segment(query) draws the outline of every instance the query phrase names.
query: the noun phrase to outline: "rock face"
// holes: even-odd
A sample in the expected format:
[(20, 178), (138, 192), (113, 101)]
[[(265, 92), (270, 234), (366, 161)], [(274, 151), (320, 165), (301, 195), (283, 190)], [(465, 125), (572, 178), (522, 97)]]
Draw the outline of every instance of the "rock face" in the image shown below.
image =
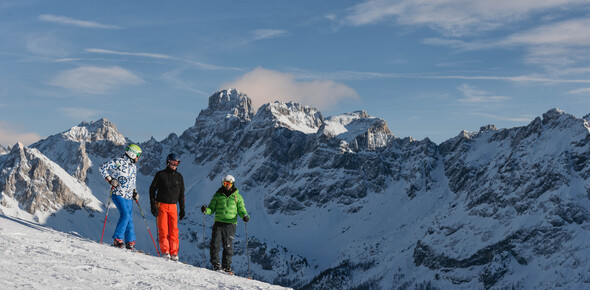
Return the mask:
[(33, 144), (29, 147), (36, 148), (80, 181), (86, 182), (88, 171), (93, 165), (89, 156), (91, 154), (105, 158), (116, 155), (120, 155), (127, 141), (124, 136), (119, 133), (115, 125), (111, 122), (104, 118), (97, 121), (89, 123), (83, 122), (76, 126), (59, 134), (54, 135)]
[(13, 147), (10, 153), (4, 156), (2, 170), (0, 174), (0, 187), (2, 191), (0, 197), (0, 206), (7, 212), (14, 208), (21, 208), (33, 215), (39, 220), (43, 216), (64, 208), (79, 209), (83, 208), (95, 211), (100, 210), (100, 203), (92, 194), (91, 189), (68, 174), (61, 168), (42, 154), (36, 149), (26, 147), (20, 143)]
[[(194, 265), (202, 265), (202, 250), (209, 245), (202, 240), (203, 221), (209, 228), (212, 221), (202, 220), (198, 208), (209, 201), (224, 174), (234, 174), (252, 219), (248, 224), (250, 260), (254, 278), (291, 287), (321, 289), (394, 288), (398, 289), (583, 288), (590, 279), (589, 242), (585, 239), (590, 210), (590, 127), (586, 116), (580, 119), (554, 108), (525, 126), (505, 129), (486, 124), (477, 132), (464, 132), (438, 145), (428, 139), (396, 138), (385, 121), (361, 111), (326, 117), (314, 108), (295, 103), (276, 102), (263, 105), (255, 112), (247, 95), (233, 88), (214, 93), (209, 99), (209, 106), (200, 112), (194, 125), (178, 136), (173, 134), (160, 141), (152, 139), (140, 144), (144, 152), (139, 163), (138, 188), (145, 193), (156, 171), (163, 169), (166, 155), (172, 152), (181, 155), (179, 170), (183, 173), (187, 190), (187, 216), (180, 225), (183, 256)], [(28, 152), (43, 153), (73, 176), (91, 186), (94, 193), (104, 190), (104, 182), (95, 170), (105, 160), (120, 155), (128, 142), (109, 121), (103, 119), (90, 123), (84, 123), (25, 148), (21, 146), (0, 157), (2, 168), (0, 188), (4, 195), (29, 201), (41, 189), (32, 185), (41, 172), (14, 166), (16, 157)], [(244, 229), (239, 225), (235, 245), (234, 268), (246, 268)], [(37, 200), (31, 211), (51, 206)], [(48, 196), (64, 204), (64, 197)], [(15, 191), (15, 187), (31, 189)]]
[(1, 144), (0, 147), (0, 155), (8, 154), (10, 151), (10, 149), (4, 148)]

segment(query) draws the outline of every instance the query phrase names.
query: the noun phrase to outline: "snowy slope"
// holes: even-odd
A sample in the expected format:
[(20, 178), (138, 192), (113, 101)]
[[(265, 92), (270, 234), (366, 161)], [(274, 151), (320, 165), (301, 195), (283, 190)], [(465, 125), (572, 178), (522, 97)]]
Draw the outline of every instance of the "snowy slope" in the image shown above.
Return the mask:
[(168, 261), (161, 258), (127, 251), (100, 244), (81, 237), (75, 232), (65, 233), (22, 219), (0, 215), (0, 251), (2, 255), (0, 262), (0, 289), (168, 289), (287, 289), (282, 287), (240, 277), (227, 275), (181, 263)]

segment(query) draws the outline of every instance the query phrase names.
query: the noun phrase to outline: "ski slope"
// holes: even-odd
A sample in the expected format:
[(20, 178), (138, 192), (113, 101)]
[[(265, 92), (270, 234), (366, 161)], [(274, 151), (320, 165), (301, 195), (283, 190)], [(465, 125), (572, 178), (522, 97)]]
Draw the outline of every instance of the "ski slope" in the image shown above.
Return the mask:
[(232, 276), (193, 266), (156, 257), (114, 248), (106, 244), (100, 244), (78, 236), (74, 233), (67, 233), (56, 231), (33, 222), (0, 214), (0, 289), (288, 289), (236, 276)]

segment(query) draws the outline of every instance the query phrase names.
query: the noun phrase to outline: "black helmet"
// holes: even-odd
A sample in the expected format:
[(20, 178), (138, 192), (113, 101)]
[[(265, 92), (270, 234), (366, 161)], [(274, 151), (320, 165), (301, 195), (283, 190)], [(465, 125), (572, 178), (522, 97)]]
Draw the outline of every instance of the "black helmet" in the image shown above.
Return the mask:
[(169, 161), (175, 161), (180, 162), (180, 159), (178, 155), (174, 153), (170, 153), (167, 157), (166, 161), (168, 162)]

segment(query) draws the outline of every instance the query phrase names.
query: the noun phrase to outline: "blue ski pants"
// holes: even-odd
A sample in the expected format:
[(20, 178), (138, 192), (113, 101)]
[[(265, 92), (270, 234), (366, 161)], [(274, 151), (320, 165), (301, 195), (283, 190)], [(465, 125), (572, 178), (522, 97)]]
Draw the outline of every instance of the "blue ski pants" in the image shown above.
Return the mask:
[(136, 237), (134, 231), (134, 226), (132, 213), (133, 207), (133, 201), (126, 199), (121, 196), (117, 195), (113, 195), (112, 199), (118, 210), (120, 215), (115, 231), (112, 238), (117, 239), (123, 240), (126, 242), (132, 242), (136, 240)]

